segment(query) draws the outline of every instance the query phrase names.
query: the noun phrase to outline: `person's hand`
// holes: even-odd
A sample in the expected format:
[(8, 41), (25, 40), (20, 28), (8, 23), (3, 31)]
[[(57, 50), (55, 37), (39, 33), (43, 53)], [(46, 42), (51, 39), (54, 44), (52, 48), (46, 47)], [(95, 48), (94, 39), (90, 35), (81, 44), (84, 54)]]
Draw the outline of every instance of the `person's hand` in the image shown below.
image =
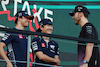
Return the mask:
[(83, 63), (80, 67), (88, 67), (88, 64), (87, 63)]
[(60, 64), (60, 60), (59, 59), (55, 59), (55, 62), (58, 67)]
[(12, 63), (9, 61), (8, 61), (6, 65), (6, 67), (13, 67)]

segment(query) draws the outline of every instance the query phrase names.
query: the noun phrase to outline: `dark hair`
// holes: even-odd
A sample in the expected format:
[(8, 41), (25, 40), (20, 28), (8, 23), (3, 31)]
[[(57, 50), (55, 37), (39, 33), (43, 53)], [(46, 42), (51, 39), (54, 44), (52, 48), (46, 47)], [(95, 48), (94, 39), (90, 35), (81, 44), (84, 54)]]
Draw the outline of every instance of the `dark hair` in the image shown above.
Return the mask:
[(88, 13), (84, 13), (84, 15), (87, 19), (89, 15)]
[[(41, 32), (41, 31), (40, 27), (37, 31), (36, 29), (36, 32)], [(44, 25), (41, 26), (44, 27)]]
[[(18, 18), (15, 20), (15, 24), (17, 24)], [(19, 17), (22, 18), (22, 17), (23, 16)]]
[(15, 20), (15, 24), (17, 24), (18, 18)]

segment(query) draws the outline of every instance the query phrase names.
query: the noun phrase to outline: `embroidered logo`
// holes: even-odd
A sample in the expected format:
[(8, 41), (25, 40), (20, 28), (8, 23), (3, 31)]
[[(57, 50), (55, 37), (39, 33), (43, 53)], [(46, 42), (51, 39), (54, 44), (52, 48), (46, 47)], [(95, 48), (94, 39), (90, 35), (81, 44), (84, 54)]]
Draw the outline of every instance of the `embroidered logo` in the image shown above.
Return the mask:
[(38, 48), (37, 42), (32, 42), (32, 48), (34, 51), (39, 49)]
[(22, 34), (18, 34), (19, 38), (19, 39), (23, 39), (23, 38)]
[(54, 45), (50, 45), (50, 46), (54, 51), (55, 46)]
[(77, 11), (80, 11), (84, 8), (81, 7), (76, 8), (79, 10)]
[(41, 43), (41, 47), (46, 47), (45, 43)]
[(86, 29), (88, 34), (92, 34), (92, 26), (86, 26)]

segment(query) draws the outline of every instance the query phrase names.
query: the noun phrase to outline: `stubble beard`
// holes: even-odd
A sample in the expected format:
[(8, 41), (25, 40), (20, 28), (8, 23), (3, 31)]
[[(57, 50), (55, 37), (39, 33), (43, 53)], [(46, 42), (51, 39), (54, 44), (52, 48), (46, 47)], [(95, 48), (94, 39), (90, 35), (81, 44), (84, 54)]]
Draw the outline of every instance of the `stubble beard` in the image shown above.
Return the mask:
[(79, 25), (80, 19), (79, 17), (77, 20), (76, 26), (77, 25)]

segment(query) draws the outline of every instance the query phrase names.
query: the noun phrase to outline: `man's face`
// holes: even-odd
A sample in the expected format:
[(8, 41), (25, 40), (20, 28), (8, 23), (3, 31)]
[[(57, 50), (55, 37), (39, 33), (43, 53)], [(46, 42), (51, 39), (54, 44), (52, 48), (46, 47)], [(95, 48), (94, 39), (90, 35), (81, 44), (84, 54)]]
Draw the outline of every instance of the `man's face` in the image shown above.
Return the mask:
[(42, 33), (46, 33), (51, 34), (53, 30), (53, 26), (48, 24), (44, 25), (43, 27), (41, 26), (40, 28)]
[(77, 13), (74, 13), (73, 17), (71, 18), (75, 20), (75, 24), (78, 25), (80, 21), (80, 19), (79, 12), (75, 12)]
[(25, 18), (27, 17), (21, 16), (23, 17), (19, 19), (22, 19), (20, 21), (23, 27), (27, 27), (29, 22), (29, 19)]

